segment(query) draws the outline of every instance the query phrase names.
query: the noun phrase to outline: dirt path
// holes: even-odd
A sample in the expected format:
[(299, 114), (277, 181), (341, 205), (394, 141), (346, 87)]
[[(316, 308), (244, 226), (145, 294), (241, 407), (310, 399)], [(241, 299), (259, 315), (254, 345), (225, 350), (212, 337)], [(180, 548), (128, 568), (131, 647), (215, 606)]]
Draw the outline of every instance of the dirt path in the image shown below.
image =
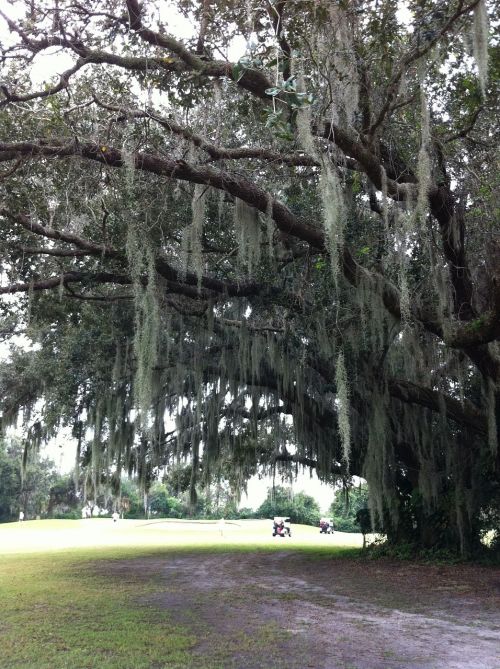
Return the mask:
[(114, 562), (106, 566), (107, 575), (119, 578), (154, 578), (158, 585), (157, 595), (140, 603), (158, 611), (167, 610), (175, 621), (190, 628), (198, 640), (193, 667), (213, 667), (219, 669), (302, 669), (309, 667), (316, 669), (500, 669), (500, 571), (468, 566), (442, 567), (414, 565), (384, 561), (371, 562), (340, 559), (331, 560), (307, 558), (298, 554), (281, 553), (236, 553), (215, 555), (199, 554)]

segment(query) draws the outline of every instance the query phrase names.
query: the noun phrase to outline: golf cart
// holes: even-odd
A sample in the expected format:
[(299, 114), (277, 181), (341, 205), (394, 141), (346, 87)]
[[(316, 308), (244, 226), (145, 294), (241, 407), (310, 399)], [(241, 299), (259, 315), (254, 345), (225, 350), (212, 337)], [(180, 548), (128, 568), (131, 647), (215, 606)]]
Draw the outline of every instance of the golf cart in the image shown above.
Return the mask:
[(273, 537), (278, 536), (283, 537), (287, 537), (285, 536), (291, 537), (291, 531), (290, 518), (284, 517), (274, 517), (273, 522)]
[(333, 534), (334, 530), (333, 519), (329, 518), (321, 518), (320, 521), (319, 525), (320, 529), (320, 533), (329, 534)]

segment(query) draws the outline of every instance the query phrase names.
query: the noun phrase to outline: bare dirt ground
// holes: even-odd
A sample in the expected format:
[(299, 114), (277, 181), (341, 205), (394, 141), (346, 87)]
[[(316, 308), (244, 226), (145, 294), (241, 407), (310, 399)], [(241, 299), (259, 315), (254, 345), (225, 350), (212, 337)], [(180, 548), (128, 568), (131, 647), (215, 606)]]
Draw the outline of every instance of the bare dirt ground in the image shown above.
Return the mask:
[(500, 669), (500, 570), (469, 565), (442, 567), (394, 562), (345, 559), (314, 559), (295, 552), (188, 554), (101, 563), (95, 566), (110, 578), (155, 580), (157, 593), (137, 603), (161, 614), (165, 610), (174, 621), (191, 629), (197, 640), (194, 667), (213, 667), (219, 669), (306, 669)]

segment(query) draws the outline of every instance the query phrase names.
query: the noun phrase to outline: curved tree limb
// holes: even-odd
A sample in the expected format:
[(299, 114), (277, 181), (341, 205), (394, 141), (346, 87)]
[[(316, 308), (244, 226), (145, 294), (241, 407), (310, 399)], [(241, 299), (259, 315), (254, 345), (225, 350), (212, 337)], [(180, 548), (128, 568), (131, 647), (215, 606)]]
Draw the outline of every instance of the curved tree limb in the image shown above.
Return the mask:
[(67, 88), (69, 84), (71, 76), (84, 67), (89, 62), (84, 58), (79, 58), (75, 64), (60, 75), (60, 78), (58, 83), (43, 90), (21, 95), (15, 93), (11, 93), (5, 85), (0, 86), (0, 87), (6, 99), (0, 101), (0, 109), (12, 102), (25, 102), (37, 99), (42, 99), (53, 95)]
[[(271, 209), (273, 219), (280, 230), (301, 240), (322, 251), (327, 251), (324, 230), (310, 225), (298, 219), (281, 201), (272, 198), (265, 190), (241, 177), (210, 166), (194, 166), (184, 161), (137, 151), (134, 157), (135, 168), (160, 176), (208, 185), (231, 194), (265, 214)], [(74, 142), (52, 139), (50, 143), (45, 141), (9, 143), (0, 142), (0, 162), (13, 160), (23, 156), (35, 156), (60, 157), (79, 156), (112, 167), (122, 167), (125, 163), (121, 151), (107, 145)], [(365, 269), (355, 261), (347, 246), (343, 248), (342, 267), (344, 275), (349, 282), (356, 286), (363, 282), (379, 292), (388, 311), (399, 319), (401, 315), (399, 290), (386, 279), (375, 272)], [(500, 374), (500, 365), (484, 349), (475, 355), (473, 328), (465, 326), (467, 341), (471, 342), (465, 351), (487, 376)], [(439, 336), (446, 342), (446, 328), (435, 316), (426, 314), (418, 308), (414, 308), (414, 315), (428, 331)], [(179, 281), (181, 273), (161, 261), (157, 269), (162, 276), (173, 281)], [(201, 281), (204, 288), (220, 292), (227, 288), (226, 284), (217, 279), (207, 277)], [(229, 295), (240, 296), (255, 294), (257, 287), (252, 285), (229, 288)], [(483, 342), (487, 335), (496, 336), (497, 330), (495, 313), (489, 318), (494, 325), (481, 330), (476, 342)], [(454, 326), (452, 343), (460, 343), (460, 326)], [(194, 275), (188, 275), (187, 283), (193, 286), (199, 281)]]

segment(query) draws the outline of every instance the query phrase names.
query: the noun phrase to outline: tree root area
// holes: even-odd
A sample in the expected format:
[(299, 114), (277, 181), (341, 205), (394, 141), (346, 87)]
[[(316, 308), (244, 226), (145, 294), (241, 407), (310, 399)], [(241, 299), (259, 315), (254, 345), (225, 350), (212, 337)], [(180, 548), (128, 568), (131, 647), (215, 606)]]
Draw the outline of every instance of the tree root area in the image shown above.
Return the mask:
[(101, 566), (109, 577), (124, 579), (154, 579), (158, 586), (155, 594), (141, 600), (138, 604), (157, 610), (157, 616), (167, 612), (172, 621), (190, 629), (196, 640), (193, 650), (193, 667), (248, 669), (271, 668), (303, 669), (309, 667), (316, 669), (500, 669), (500, 573), (498, 569), (468, 565), (434, 566), (379, 560), (317, 559), (294, 553), (255, 553), (191, 554), (118, 561)]

